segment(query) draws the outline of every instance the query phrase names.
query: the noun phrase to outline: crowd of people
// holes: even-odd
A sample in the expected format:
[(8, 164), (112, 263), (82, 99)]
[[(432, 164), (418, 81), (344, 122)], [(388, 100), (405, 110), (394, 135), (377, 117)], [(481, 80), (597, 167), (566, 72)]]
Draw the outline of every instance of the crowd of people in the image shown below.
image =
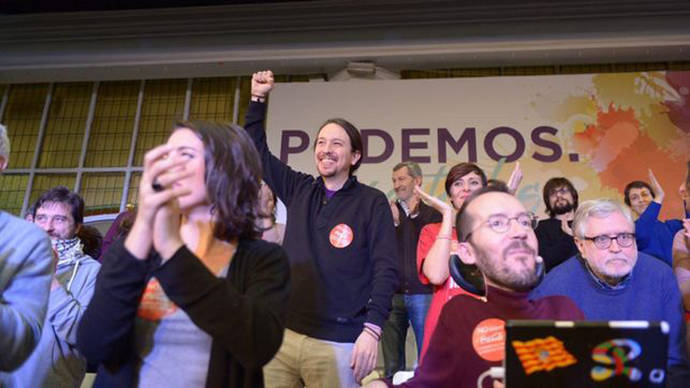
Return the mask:
[[(382, 379), (367, 382), (367, 387), (471, 387), (488, 368), (502, 365), (502, 352), (488, 354), (473, 344), (473, 332), (490, 324), (501, 330), (508, 319), (615, 320), (667, 321), (669, 328), (667, 387), (688, 386), (690, 378), (686, 332), (690, 302), (690, 177), (680, 185), (685, 206), (685, 219), (658, 220), (665, 193), (651, 170), (648, 182), (633, 181), (624, 188), (625, 204), (609, 199), (580, 200), (576, 187), (565, 177), (550, 178), (542, 188), (548, 219), (537, 220), (514, 195), (523, 177), (518, 162), (507, 182), (488, 180), (483, 170), (474, 163), (458, 163), (449, 170), (444, 184), (448, 202), (422, 191), (423, 174), (416, 162), (402, 161), (391, 170), (395, 198), (390, 202), (382, 192), (358, 181), (355, 173), (362, 161), (364, 146), (358, 128), (343, 118), (328, 119), (319, 127), (313, 146), (317, 177), (293, 169), (269, 151), (264, 125), (268, 96), (276, 85), (270, 70), (253, 74), (245, 127), (204, 122), (180, 122), (173, 127), (167, 142), (146, 152), (136, 207), (120, 214), (104, 237), (84, 224), (84, 200), (62, 185), (47, 190), (30, 206), (24, 221), (0, 210), (0, 387), (79, 387), (87, 370), (96, 372), (96, 387), (360, 387), (376, 366), (380, 342), (384, 367)], [(0, 126), (0, 171), (8, 166), (11, 144), (4, 127)], [(417, 347), (417, 365), (406, 365), (405, 342), (411, 324)], [(286, 205), (287, 224), (276, 222), (278, 198)], [(406, 371), (408, 380), (394, 384), (396, 373)], [(501, 383), (487, 379), (484, 386)]]

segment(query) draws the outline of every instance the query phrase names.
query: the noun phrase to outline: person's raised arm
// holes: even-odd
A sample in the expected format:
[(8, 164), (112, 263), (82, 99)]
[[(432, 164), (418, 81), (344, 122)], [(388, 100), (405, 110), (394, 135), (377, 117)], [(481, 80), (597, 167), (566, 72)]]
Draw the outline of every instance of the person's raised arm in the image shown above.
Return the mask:
[(449, 278), (449, 263), (451, 252), (453, 226), (456, 216), (456, 212), (452, 205), (437, 198), (425, 192), (418, 186), (414, 189), (424, 201), (442, 214), (442, 222), (439, 232), (427, 254), (423, 259), (422, 268), (422, 272), (429, 280), (432, 284), (441, 285)]
[(653, 201), (659, 203), (657, 204), (662, 204), (665, 196), (665, 192), (660, 184), (657, 180), (652, 170), (650, 168), (648, 171), (650, 183), (654, 191), (655, 196)]
[(271, 91), (275, 86), (273, 74), (270, 70), (256, 72), (252, 75), (251, 88), (251, 100), (246, 115), (244, 128), (250, 136), (259, 153), (261, 159), (263, 172), (262, 178), (283, 202), (288, 206), (291, 200), (294, 189), (300, 183), (307, 184), (312, 181), (311, 176), (294, 171), (285, 163), (273, 155), (268, 148), (267, 139), (264, 124), (267, 106), (266, 101)]
[(511, 194), (516, 195), (518, 189), (521, 182), (523, 178), (523, 173), (520, 167), (520, 163), (517, 162), (511, 174), (507, 183), (508, 188)]
[(251, 88), (251, 100), (257, 102), (265, 102), (270, 92), (275, 85), (274, 75), (271, 70), (266, 70), (257, 72), (252, 75)]

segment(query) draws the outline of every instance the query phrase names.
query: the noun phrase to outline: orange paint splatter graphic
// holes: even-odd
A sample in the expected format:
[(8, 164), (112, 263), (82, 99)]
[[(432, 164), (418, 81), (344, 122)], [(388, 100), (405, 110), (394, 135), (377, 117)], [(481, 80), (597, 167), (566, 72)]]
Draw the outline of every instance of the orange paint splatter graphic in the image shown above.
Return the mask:
[(639, 123), (632, 108), (626, 109), (618, 109), (612, 104), (610, 104), (607, 111), (598, 110), (597, 115), (597, 123), (586, 127), (585, 131), (575, 135), (574, 138), (575, 147), (580, 153), (589, 156), (590, 164), (598, 173), (604, 171), (614, 158), (632, 145), (638, 137), (640, 132), (639, 127)]
[[(663, 152), (659, 145), (650, 137), (646, 133), (640, 122), (636, 118), (636, 113), (633, 108), (623, 109), (610, 104), (606, 110), (600, 109), (597, 114), (596, 124), (588, 125), (584, 131), (573, 135), (573, 144), (580, 154), (587, 155), (590, 167), (597, 171), (601, 187), (610, 187), (622, 192), (626, 184), (634, 180), (648, 181), (647, 170), (652, 169), (660, 182), (668, 188), (679, 181), (678, 168), (668, 168), (679, 163), (667, 153)], [(669, 198), (674, 194), (668, 190)]]

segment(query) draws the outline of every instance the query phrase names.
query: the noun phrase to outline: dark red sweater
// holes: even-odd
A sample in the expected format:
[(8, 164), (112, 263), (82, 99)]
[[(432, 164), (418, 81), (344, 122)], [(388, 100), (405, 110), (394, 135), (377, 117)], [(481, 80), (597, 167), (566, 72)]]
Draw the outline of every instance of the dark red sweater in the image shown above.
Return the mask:
[[(487, 302), (465, 295), (458, 295), (445, 305), (424, 360), (415, 373), (414, 378), (399, 386), (413, 388), (458, 387), (476, 387), (479, 375), (493, 366), (500, 366), (503, 359), (505, 336), (503, 326), (508, 319), (533, 319), (584, 320), (584, 315), (571, 299), (561, 296), (552, 296), (532, 301), (528, 300), (528, 293), (517, 293), (489, 287)], [(492, 379), (487, 377), (482, 386), (492, 387)], [(391, 382), (386, 383), (392, 387)]]

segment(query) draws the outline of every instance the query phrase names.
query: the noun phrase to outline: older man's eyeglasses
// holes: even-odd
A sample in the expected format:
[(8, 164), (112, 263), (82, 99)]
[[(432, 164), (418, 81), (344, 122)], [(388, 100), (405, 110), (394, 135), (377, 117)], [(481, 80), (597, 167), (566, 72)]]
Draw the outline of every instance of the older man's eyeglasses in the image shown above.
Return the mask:
[(592, 237), (584, 237), (585, 241), (586, 240), (592, 241), (597, 248), (602, 250), (607, 249), (611, 246), (613, 240), (616, 240), (617, 244), (621, 247), (630, 247), (635, 241), (635, 233), (620, 233), (614, 236), (604, 235), (600, 235)]
[(496, 233), (506, 233), (510, 228), (510, 221), (515, 220), (521, 227), (532, 229), (536, 228), (538, 220), (534, 214), (530, 212), (531, 213), (523, 213), (515, 217), (510, 217), (503, 214), (496, 214), (491, 216), (485, 221), (479, 225), (465, 236), (464, 241), (468, 240), (471, 234), (483, 226), (487, 226)]

